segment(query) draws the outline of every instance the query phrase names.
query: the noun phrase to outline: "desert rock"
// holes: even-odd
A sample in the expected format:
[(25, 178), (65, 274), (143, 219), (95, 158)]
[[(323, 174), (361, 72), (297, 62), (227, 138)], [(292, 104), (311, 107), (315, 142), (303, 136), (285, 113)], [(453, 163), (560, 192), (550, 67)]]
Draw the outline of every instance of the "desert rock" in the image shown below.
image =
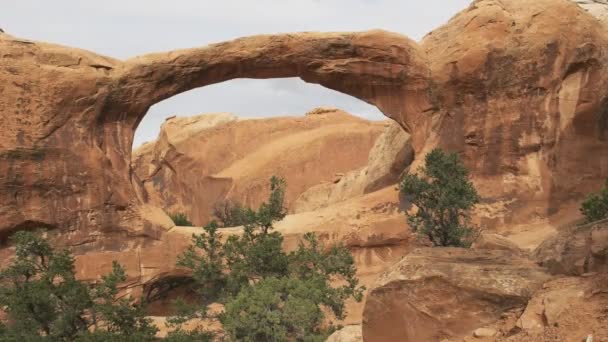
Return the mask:
[(414, 156), (409, 137), (395, 122), (389, 124), (375, 142), (369, 153), (367, 164), (363, 168), (342, 174), (333, 181), (319, 184), (308, 189), (297, 198), (293, 206), (294, 212), (312, 211), (336, 203), (369, 193), (389, 185), (395, 185), (412, 161)]
[(361, 326), (357, 325), (349, 325), (339, 330), (334, 333), (328, 338), (326, 342), (361, 342), (363, 341), (362, 337), (362, 333)]
[(585, 341), (588, 335), (592, 334), (596, 340), (603, 340), (608, 338), (607, 319), (603, 313), (608, 302), (608, 297), (606, 293), (606, 274), (597, 274), (584, 277), (565, 277), (552, 280), (546, 283), (541, 290), (537, 292), (529, 302), (524, 312), (516, 322), (515, 326), (505, 325), (501, 327), (505, 332), (505, 336), (497, 339), (497, 341), (522, 342), (551, 341)]
[(63, 242), (74, 245), (115, 249), (111, 239), (89, 239), (100, 232), (105, 236), (128, 234), (139, 239), (158, 239), (167, 228), (142, 214), (143, 193), (133, 175), (130, 158), (133, 132), (151, 105), (182, 92), (239, 77), (260, 78), (297, 76), (372, 103), (410, 133), (417, 165), (426, 151), (437, 145), (461, 153), (481, 193), (490, 205), (512, 199), (506, 211), (483, 222), (486, 226), (521, 223), (533, 217), (548, 217), (561, 210), (574, 210), (584, 194), (599, 188), (608, 160), (603, 122), (607, 83), (608, 56), (599, 48), (608, 44), (608, 37), (602, 24), (576, 4), (566, 0), (512, 1), (501, 2), (478, 0), (444, 26), (427, 35), (420, 44), (398, 34), (381, 31), (354, 33), (312, 33), (254, 36), (198, 48), (146, 55), (122, 61), (76, 49), (0, 35), (3, 58), (0, 75), (4, 85), (0, 102), (0, 123), (5, 131), (0, 143), (1, 230), (3, 235), (15, 230), (39, 225), (74, 232)]
[(574, 0), (576, 3), (598, 19), (605, 24), (608, 22), (608, 1), (604, 0)]
[(288, 117), (240, 120), (236, 116), (227, 114), (204, 115), (187, 118), (171, 118), (163, 124), (158, 139), (134, 151), (134, 169), (146, 192), (145, 202), (163, 208), (167, 213), (184, 212), (195, 224), (204, 225), (210, 220), (214, 205), (225, 200), (235, 201), (251, 207), (257, 207), (269, 196), (268, 181), (273, 174), (287, 180), (286, 205), (289, 209), (298, 196), (313, 185), (333, 180), (334, 174), (343, 173), (364, 166), (368, 153), (387, 122), (372, 122), (357, 118), (337, 109), (324, 109), (302, 117)]
[(543, 270), (530, 261), (507, 251), (476, 250), (451, 248), (428, 248), (413, 251), (383, 274), (368, 295), (363, 316), (363, 336), (366, 341), (437, 341), (443, 338), (457, 338), (467, 335), (478, 326), (498, 320), (503, 312), (519, 307), (525, 307), (527, 302), (549, 277)]
[(589, 272), (602, 271), (608, 270), (608, 264), (606, 258), (606, 251), (608, 251), (608, 233), (607, 229), (608, 221), (605, 220), (588, 224), (568, 227), (562, 229), (559, 233), (543, 242), (534, 252), (534, 255), (539, 264), (545, 267), (553, 274), (576, 275), (581, 275)]

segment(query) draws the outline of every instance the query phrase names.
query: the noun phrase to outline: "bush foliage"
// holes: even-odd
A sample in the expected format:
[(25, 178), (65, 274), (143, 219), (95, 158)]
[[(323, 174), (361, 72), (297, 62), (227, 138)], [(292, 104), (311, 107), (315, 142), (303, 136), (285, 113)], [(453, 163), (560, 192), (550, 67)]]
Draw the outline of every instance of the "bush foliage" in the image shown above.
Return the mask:
[[(219, 316), (226, 333), (231, 339), (241, 341), (273, 341), (290, 340), (303, 341), (322, 340), (332, 331), (332, 327), (323, 326), (326, 309), (338, 318), (344, 317), (344, 301), (351, 297), (361, 301), (363, 288), (359, 286), (353, 259), (348, 249), (342, 246), (324, 247), (313, 234), (306, 234), (296, 250), (288, 254), (282, 249), (283, 237), (279, 232), (272, 231), (274, 222), (283, 218), (286, 212), (283, 203), (286, 184), (282, 179), (272, 177), (270, 186), (271, 192), (269, 199), (256, 210), (248, 210), (248, 216), (242, 235), (230, 235), (223, 241), (216, 222), (206, 225), (202, 234), (193, 236), (193, 244), (179, 259), (178, 265), (191, 270), (202, 299), (202, 308), (198, 307), (201, 317), (206, 313), (205, 306), (210, 303), (217, 302), (225, 304), (225, 312)], [(334, 280), (341, 280), (340, 286), (332, 286)]]
[(596, 221), (607, 218), (608, 216), (608, 179), (607, 179), (604, 186), (599, 193), (590, 194), (582, 204), (580, 209), (581, 213), (585, 216), (586, 223), (590, 223)]
[(410, 174), (405, 176), (400, 183), (400, 191), (418, 208), (415, 213), (408, 216), (408, 223), (414, 231), (426, 237), (436, 246), (447, 246), (468, 247), (477, 230), (470, 224), (469, 215), (470, 210), (479, 202), (479, 197), (475, 188), (468, 178), (468, 172), (456, 153), (447, 153), (439, 149), (434, 149), (425, 157), (425, 165), (418, 170), (418, 174)]
[(174, 213), (169, 215), (172, 220), (176, 226), (191, 227), (195, 225), (189, 220), (189, 219), (185, 213)]
[(67, 250), (54, 251), (46, 240), (38, 233), (19, 231), (10, 238), (16, 249), (16, 257), (8, 267), (0, 272), (0, 305), (8, 316), (10, 324), (0, 328), (0, 341), (137, 341), (152, 340), (157, 330), (144, 315), (143, 306), (133, 305), (126, 299), (117, 299), (118, 284), (126, 280), (124, 269), (114, 261), (111, 274), (103, 276), (99, 284), (90, 286), (75, 279), (74, 260)]
[[(273, 176), (270, 182), (270, 197), (257, 210), (243, 209), (246, 216), (242, 234), (223, 237), (219, 231), (220, 225), (214, 221), (204, 227), (201, 234), (193, 235), (192, 244), (178, 259), (178, 266), (191, 270), (195, 288), (201, 301), (194, 304), (178, 303), (178, 314), (168, 320), (168, 326), (174, 330), (164, 339), (171, 342), (192, 341), (212, 341), (216, 336), (203, 328), (190, 331), (183, 328), (183, 323), (193, 318), (217, 318), (223, 325), (225, 333), (224, 339), (238, 341), (322, 341), (334, 330), (333, 326), (326, 324), (326, 314), (330, 313), (339, 319), (345, 316), (345, 300), (352, 297), (360, 302), (364, 288), (359, 286), (353, 259), (348, 249), (340, 245), (324, 247), (313, 233), (305, 234), (296, 249), (288, 253), (283, 250), (283, 235), (273, 230), (273, 224), (287, 215), (283, 204), (286, 185), (284, 180)], [(144, 300), (135, 305), (128, 299), (117, 298), (119, 284), (127, 281), (124, 269), (114, 261), (111, 273), (102, 277), (98, 284), (87, 284), (75, 278), (74, 259), (66, 249), (56, 252), (40, 234), (21, 231), (10, 237), (16, 248), (16, 257), (8, 267), (0, 272), (0, 308), (8, 314), (8, 324), (0, 324), (0, 341), (153, 341), (158, 329), (145, 317)], [(224, 303), (225, 310), (215, 317), (206, 310), (210, 303)]]

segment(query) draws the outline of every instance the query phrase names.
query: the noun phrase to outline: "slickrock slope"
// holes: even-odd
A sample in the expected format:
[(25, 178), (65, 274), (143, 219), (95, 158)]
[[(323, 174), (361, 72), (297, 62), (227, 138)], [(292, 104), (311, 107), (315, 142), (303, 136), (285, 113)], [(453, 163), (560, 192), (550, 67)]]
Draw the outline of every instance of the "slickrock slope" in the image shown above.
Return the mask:
[(369, 153), (369, 157), (366, 166), (339, 176), (331, 182), (327, 182), (313, 186), (299, 196), (292, 207), (295, 212), (311, 211), (374, 191), (385, 186), (396, 184), (400, 176), (405, 172), (413, 160), (414, 156), (409, 137), (400, 126), (393, 122), (384, 131), (376, 141)]
[(287, 182), (286, 204), (288, 208), (302, 192), (319, 183), (333, 180), (336, 174), (342, 174), (366, 164), (370, 149), (388, 122), (372, 122), (357, 118), (337, 109), (323, 108), (312, 111), (303, 117), (289, 117), (262, 119), (241, 120), (229, 115), (205, 115), (189, 118), (172, 118), (165, 122), (161, 129), (159, 139), (134, 151), (133, 161), (135, 174), (142, 181), (146, 195), (145, 202), (162, 208), (167, 212), (185, 212), (195, 224), (204, 225), (210, 220), (213, 206), (226, 198), (256, 208), (268, 195), (268, 181), (272, 175), (284, 177)]

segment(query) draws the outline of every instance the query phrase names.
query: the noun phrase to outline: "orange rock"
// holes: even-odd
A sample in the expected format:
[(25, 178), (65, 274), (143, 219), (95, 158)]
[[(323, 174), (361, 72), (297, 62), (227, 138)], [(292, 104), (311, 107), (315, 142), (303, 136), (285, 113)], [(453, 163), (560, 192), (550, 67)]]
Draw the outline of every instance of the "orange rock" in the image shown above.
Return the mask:
[(236, 201), (252, 207), (258, 207), (269, 194), (268, 183), (273, 174), (287, 180), (286, 205), (290, 208), (298, 195), (312, 186), (325, 181), (331, 181), (334, 174), (346, 172), (361, 167), (367, 162), (369, 150), (385, 126), (386, 122), (371, 122), (357, 118), (337, 109), (325, 109), (304, 117), (288, 117), (244, 120), (228, 114), (203, 115), (194, 117), (170, 119), (163, 124), (158, 140), (134, 151), (134, 169), (137, 176), (142, 182), (147, 194), (144, 200), (148, 203), (164, 208), (166, 212), (185, 212), (195, 224), (204, 225), (211, 219), (213, 206), (223, 200)]
[(497, 321), (503, 312), (518, 307), (524, 307), (527, 302), (549, 277), (541, 268), (509, 251), (499, 251), (450, 248), (427, 248), (413, 251), (383, 274), (369, 292), (363, 315), (363, 339), (371, 341), (438, 341), (446, 337), (464, 337), (476, 328)]
[[(130, 160), (133, 131), (152, 104), (190, 89), (241, 77), (262, 78), (295, 76), (349, 94), (375, 105), (411, 134), (411, 144), (417, 155), (414, 166), (419, 165), (425, 153), (437, 145), (460, 152), (487, 204), (503, 205), (505, 199), (512, 199), (503, 211), (484, 219), (484, 226), (519, 224), (536, 217), (547, 218), (561, 209), (571, 209), (587, 193), (598, 188), (608, 163), (608, 151), (605, 147), (603, 118), (608, 58), (599, 47), (606, 46), (608, 37), (602, 24), (577, 5), (565, 0), (513, 0), (503, 3), (481, 0), (417, 43), (401, 35), (378, 30), (358, 33), (310, 33), (255, 36), (199, 48), (140, 56), (123, 62), (80, 50), (0, 35), (3, 60), (0, 71), (3, 86), (0, 106), (3, 135), (0, 142), (0, 231), (4, 235), (16, 229), (44, 226), (72, 232), (61, 237), (64, 243), (90, 248), (119, 249), (114, 238), (126, 233), (138, 240), (156, 239), (167, 229), (160, 221), (142, 214), (141, 206), (147, 195), (134, 176)], [(89, 238), (103, 232), (104, 238)], [(222, 185), (208, 191), (222, 191)]]

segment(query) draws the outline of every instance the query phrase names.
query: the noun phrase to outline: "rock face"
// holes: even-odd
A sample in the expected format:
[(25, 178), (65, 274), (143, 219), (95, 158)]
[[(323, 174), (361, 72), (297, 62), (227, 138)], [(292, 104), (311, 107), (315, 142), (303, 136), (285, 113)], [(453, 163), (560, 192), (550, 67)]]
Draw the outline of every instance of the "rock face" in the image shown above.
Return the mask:
[(367, 341), (439, 341), (444, 338), (463, 337), (479, 326), (498, 320), (503, 312), (518, 307), (525, 307), (527, 302), (549, 277), (544, 271), (533, 263), (507, 251), (499, 251), (444, 248), (428, 248), (413, 251), (382, 275), (369, 293), (363, 316), (363, 338)]
[(0, 123), (4, 130), (0, 145), (0, 230), (3, 236), (14, 230), (40, 226), (72, 232), (62, 237), (64, 243), (97, 249), (116, 250), (121, 248), (111, 236), (132, 236), (131, 244), (143, 243), (149, 238), (158, 239), (168, 228), (162, 214), (150, 215), (151, 209), (144, 206), (131, 166), (131, 148), (134, 130), (150, 106), (162, 100), (190, 89), (241, 77), (258, 78), (298, 76), (309, 82), (318, 83), (375, 104), (401, 123), (408, 113), (421, 113), (430, 106), (425, 97), (416, 95), (429, 82), (424, 53), (410, 39), (380, 30), (361, 33), (309, 33), (251, 37), (194, 49), (148, 55), (121, 62), (80, 50), (15, 38), (7, 34), (0, 35), (0, 46), (3, 62), (0, 66), (1, 91), (0, 102)]
[(575, 226), (561, 230), (559, 233), (543, 242), (534, 252), (534, 256), (538, 263), (549, 270), (552, 274), (573, 275), (581, 275), (589, 272), (608, 271), (608, 220), (605, 220), (585, 225)]
[[(350, 249), (357, 267), (357, 275), (361, 283), (368, 288), (381, 273), (409, 252), (413, 240), (402, 213), (399, 209), (396, 192), (391, 186), (390, 187), (316, 211), (290, 215), (275, 225), (275, 229), (284, 235), (284, 249), (289, 250), (296, 249), (303, 234), (307, 232), (315, 232), (321, 242), (327, 245), (342, 243)], [(126, 287), (128, 292), (138, 297), (142, 292), (147, 298), (157, 284), (170, 278), (188, 276), (184, 271), (176, 268), (176, 257), (183, 252), (190, 243), (192, 235), (201, 231), (199, 227), (175, 227), (168, 230), (160, 241), (152, 241), (125, 251), (92, 251), (76, 256), (77, 278), (88, 281), (96, 281), (101, 275), (110, 273), (113, 259), (125, 266), (128, 278)], [(347, 305), (348, 314), (343, 324), (360, 324), (364, 303), (349, 301)], [(159, 305), (152, 303), (152, 315), (165, 315), (171, 312), (172, 305)], [(240, 232), (239, 228), (221, 229), (225, 236)]]
[(598, 19), (604, 24), (608, 23), (608, 1), (604, 0), (574, 0), (576, 3)]
[[(180, 252), (183, 239), (177, 235), (193, 233), (174, 226), (161, 209), (144, 202), (151, 196), (135, 174), (131, 161), (132, 134), (152, 104), (194, 88), (238, 78), (298, 77), (353, 96), (374, 105), (406, 131), (416, 157), (411, 167), (416, 168), (430, 149), (437, 146), (460, 153), (483, 199), (482, 224), (489, 228), (540, 220), (553, 221), (557, 212), (574, 213), (583, 195), (599, 188), (608, 173), (608, 151), (606, 144), (608, 96), (608, 35), (602, 23), (570, 0), (479, 0), (418, 43), (401, 35), (382, 31), (351, 33), (308, 33), (254, 36), (198, 48), (148, 55), (121, 61), (76, 49), (0, 35), (0, 127), (0, 240), (15, 230), (46, 226), (58, 244), (71, 246), (79, 258), (79, 274), (84, 280), (96, 277), (113, 258), (126, 263), (134, 291), (162, 276), (175, 274), (171, 255)], [(425, 251), (406, 257), (371, 291), (362, 332), (366, 339), (423, 340), (458, 334), (495, 318), (502, 310), (522, 305), (545, 276), (537, 268), (502, 251), (474, 251), (433, 255)], [(368, 282), (407, 252), (409, 237), (397, 205), (397, 192), (388, 188), (315, 211), (298, 213), (284, 220), (280, 229), (291, 236), (286, 242), (288, 248), (304, 231), (315, 230), (329, 241), (346, 241), (354, 252), (364, 280)], [(12, 253), (3, 243), (0, 252), (3, 261)], [(413, 323), (428, 329), (410, 330)], [(425, 336), (435, 330), (440, 336)]]
[(313, 186), (299, 196), (292, 207), (295, 212), (312, 211), (336, 203), (368, 193), (389, 185), (394, 185), (402, 174), (413, 160), (414, 156), (409, 137), (394, 121), (384, 131), (376, 141), (369, 153), (367, 165), (363, 168), (346, 173), (331, 182), (327, 182)]
[(362, 120), (336, 109), (314, 110), (304, 117), (289, 117), (248, 120), (239, 120), (234, 116), (226, 114), (206, 115), (189, 118), (171, 118), (163, 124), (159, 137), (155, 142), (146, 144), (134, 152), (133, 163), (136, 176), (140, 179), (145, 190), (144, 202), (163, 208), (167, 212), (185, 212), (195, 224), (204, 225), (210, 220), (213, 206), (220, 201), (228, 199), (256, 208), (268, 195), (268, 181), (272, 175), (284, 177), (287, 182), (286, 205), (290, 209), (296, 197), (313, 185), (331, 180), (336, 173), (344, 173), (362, 166), (366, 163), (368, 152), (387, 123)]
[(441, 114), (435, 117), (437, 123), (426, 143), (427, 149), (433, 145), (431, 141), (452, 150), (459, 151), (473, 173), (475, 183), (486, 202), (504, 210), (502, 214), (483, 221), (484, 225), (526, 223), (537, 217), (546, 218), (560, 210), (574, 209), (584, 194), (596, 189), (608, 172), (604, 120), (606, 109), (606, 94), (597, 90), (597, 86), (606, 82), (607, 57), (601, 48), (608, 37), (605, 29), (598, 21), (575, 4), (567, 1), (539, 1), (512, 0), (508, 1), (476, 1), (447, 24), (426, 36), (420, 44), (428, 56), (434, 86), (430, 88)]
[(515, 342), (560, 341), (588, 341), (587, 336), (592, 335), (594, 341), (602, 341), (608, 338), (607, 320), (605, 310), (608, 300), (605, 274), (597, 274), (583, 277), (563, 277), (552, 280), (543, 285), (543, 289), (538, 291), (530, 300), (524, 312), (515, 319), (506, 318), (496, 323), (495, 327), (499, 332), (495, 338), (488, 341)]

